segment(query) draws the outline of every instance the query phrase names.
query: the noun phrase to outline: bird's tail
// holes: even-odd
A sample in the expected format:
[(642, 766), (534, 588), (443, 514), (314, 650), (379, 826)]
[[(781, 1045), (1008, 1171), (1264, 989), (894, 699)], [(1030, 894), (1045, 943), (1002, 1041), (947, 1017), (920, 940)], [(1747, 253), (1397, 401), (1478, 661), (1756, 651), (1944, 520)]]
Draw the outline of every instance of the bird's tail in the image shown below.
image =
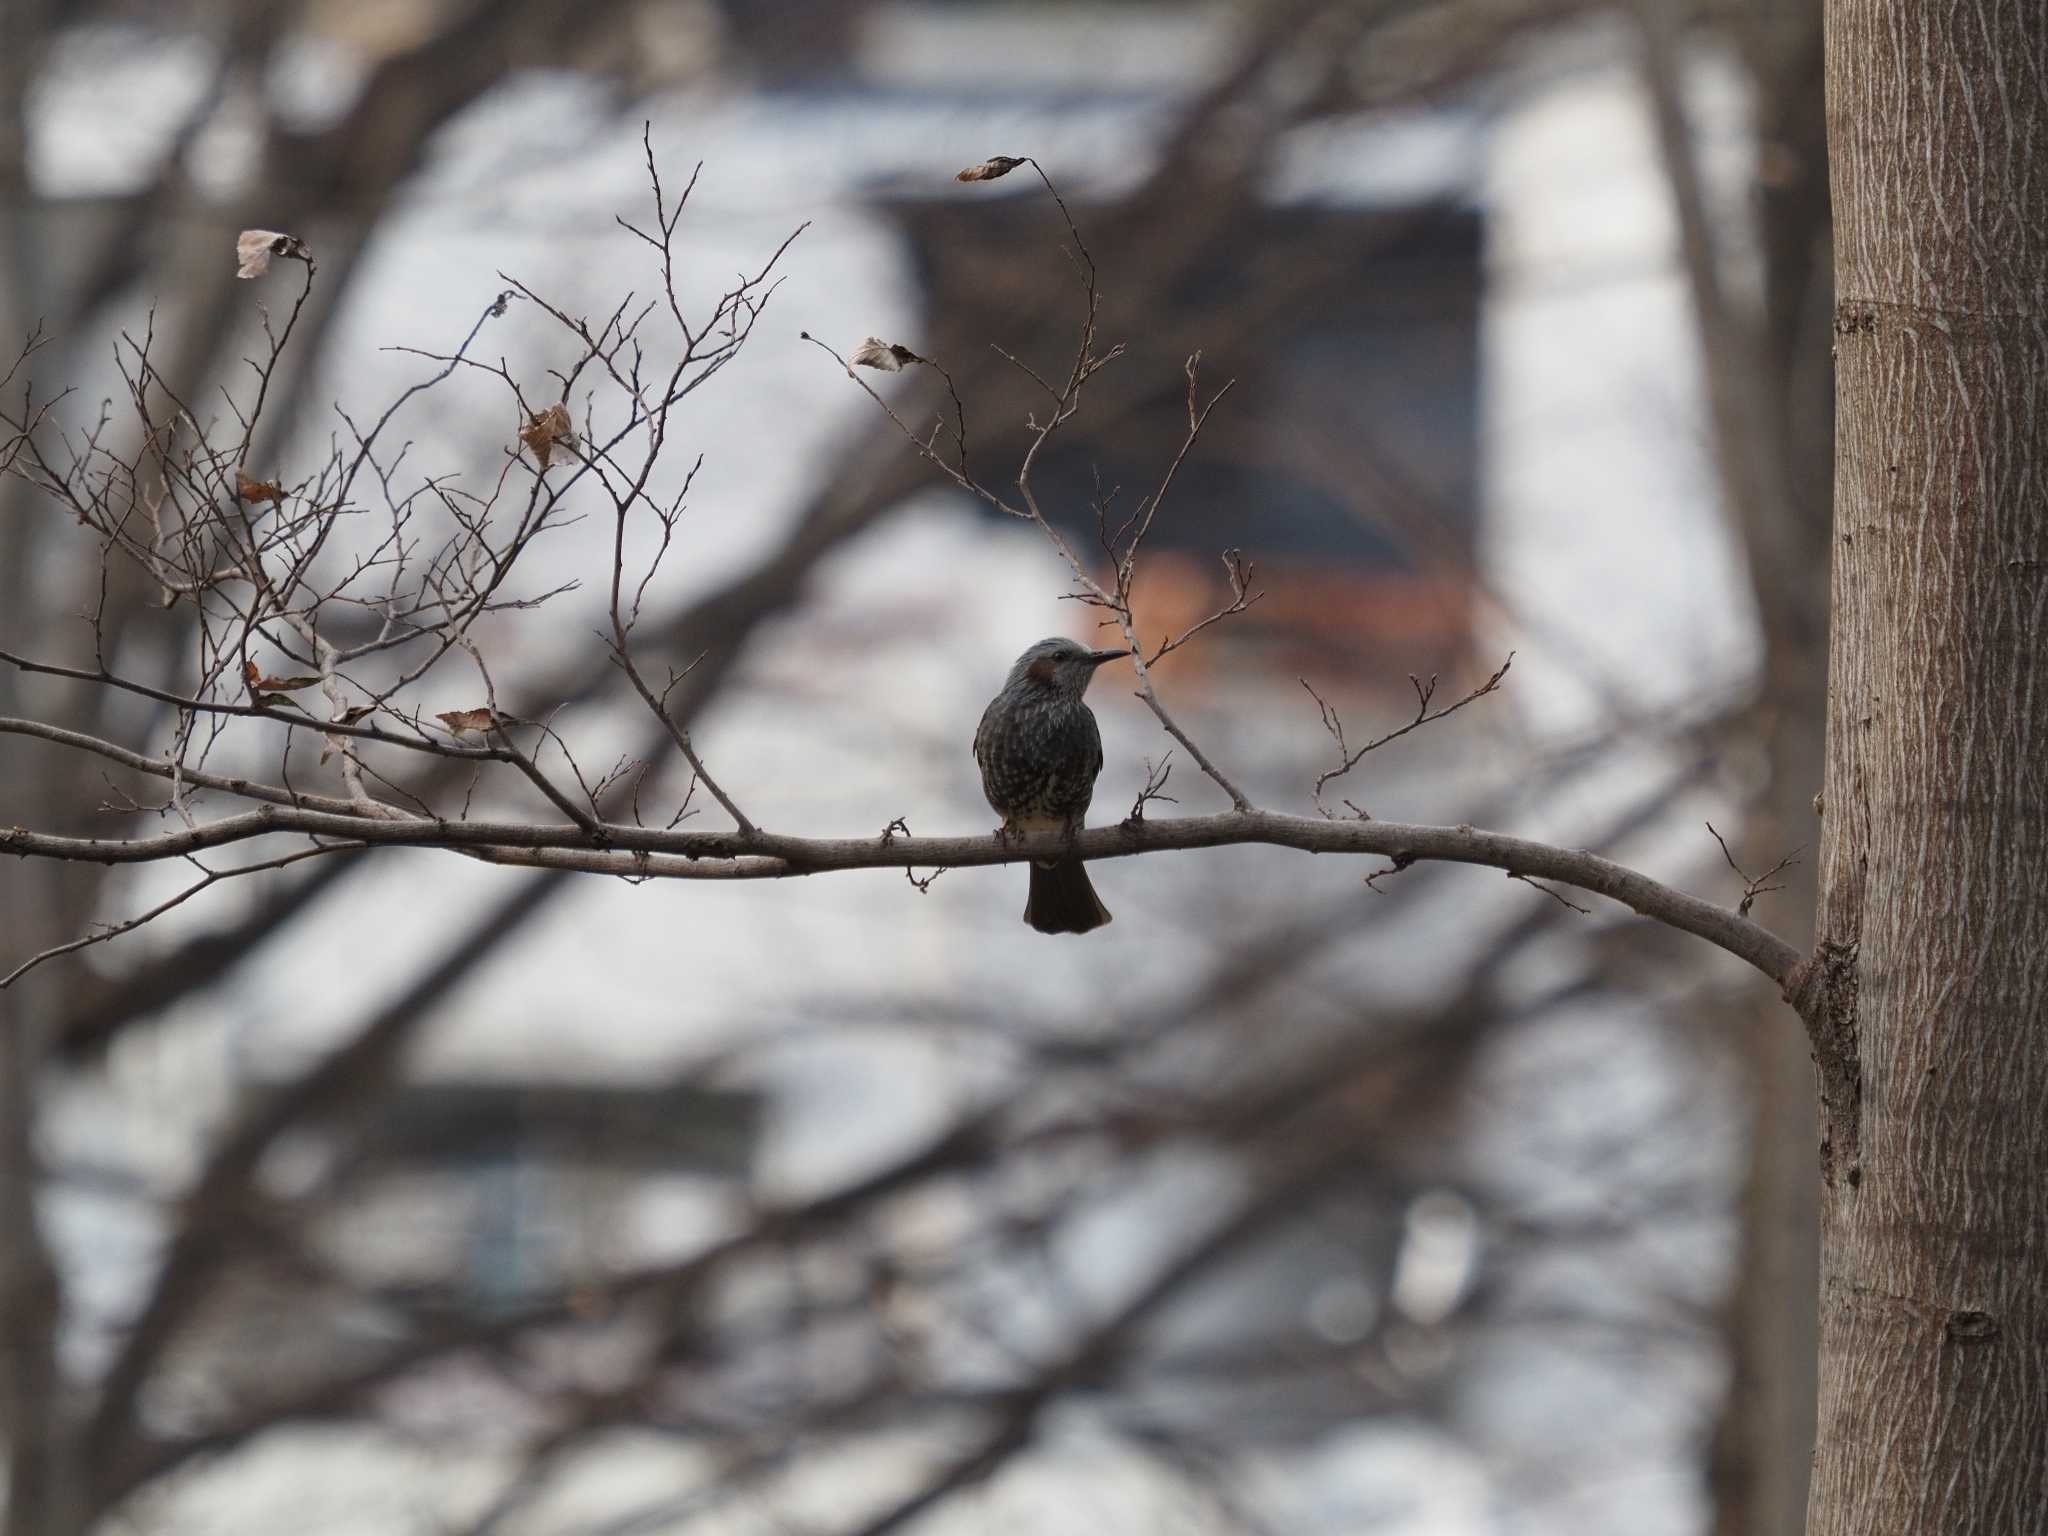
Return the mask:
[(1052, 863), (1031, 863), (1030, 884), (1024, 919), (1032, 928), (1045, 933), (1085, 933), (1112, 922), (1112, 915), (1097, 896), (1088, 877), (1085, 863), (1077, 859), (1065, 859)]

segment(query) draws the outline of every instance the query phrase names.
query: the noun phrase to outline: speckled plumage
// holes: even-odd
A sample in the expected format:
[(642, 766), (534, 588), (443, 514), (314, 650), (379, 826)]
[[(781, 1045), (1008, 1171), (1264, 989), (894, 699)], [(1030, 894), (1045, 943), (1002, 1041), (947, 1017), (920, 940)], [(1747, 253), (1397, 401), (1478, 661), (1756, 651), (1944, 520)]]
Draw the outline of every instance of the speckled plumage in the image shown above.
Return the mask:
[[(984, 711), (973, 742), (986, 797), (1009, 831), (1078, 830), (1091, 801), (1094, 782), (1104, 763), (1097, 721), (1082, 696), (1100, 664), (1128, 653), (1120, 650), (1091, 651), (1065, 638), (1051, 638), (1034, 644), (1015, 661), (1003, 688)], [(1086, 932), (1111, 921), (1111, 915), (1095, 895), (1081, 860), (1034, 862), (1024, 921), (1043, 932)]]

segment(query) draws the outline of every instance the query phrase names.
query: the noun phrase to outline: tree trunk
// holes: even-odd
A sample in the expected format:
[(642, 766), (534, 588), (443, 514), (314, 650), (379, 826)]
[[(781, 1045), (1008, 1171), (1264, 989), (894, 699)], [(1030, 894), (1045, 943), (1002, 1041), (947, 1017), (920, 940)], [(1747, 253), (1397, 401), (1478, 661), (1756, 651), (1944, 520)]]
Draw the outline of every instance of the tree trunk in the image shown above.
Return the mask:
[(2048, 9), (2035, 0), (1829, 0), (1826, 72), (1836, 259), (1837, 446), (1831, 669), (1818, 950), (1801, 1001), (1816, 1030), (1823, 1091), (1821, 1407), (1810, 1519), (1811, 1536), (2022, 1536), (2048, 1526), (2048, 668)]

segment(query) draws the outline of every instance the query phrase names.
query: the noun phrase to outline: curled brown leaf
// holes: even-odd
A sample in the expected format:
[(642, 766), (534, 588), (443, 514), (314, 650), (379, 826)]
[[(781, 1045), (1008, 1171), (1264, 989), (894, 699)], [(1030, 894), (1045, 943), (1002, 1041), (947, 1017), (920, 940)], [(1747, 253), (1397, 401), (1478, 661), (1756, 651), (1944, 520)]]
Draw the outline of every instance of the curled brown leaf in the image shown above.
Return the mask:
[(487, 706), (438, 713), (435, 718), (442, 722), (452, 736), (459, 738), (472, 733), (483, 736), (502, 723), (501, 718)]
[(269, 502), (273, 504), (282, 504), (286, 494), (277, 484), (252, 478), (238, 468), (236, 475), (236, 495), (239, 500), (247, 502)]
[(956, 180), (962, 182), (977, 182), (998, 179), (1026, 162), (1026, 158), (998, 155), (956, 173)]
[(321, 678), (316, 675), (299, 675), (284, 677), (265, 675), (257, 664), (252, 660), (245, 663), (244, 677), (249, 693), (254, 696), (292, 692), (321, 683)]
[(566, 406), (559, 402), (532, 414), (527, 424), (519, 433), (520, 439), (534, 454), (543, 473), (550, 468), (554, 449), (559, 445), (566, 449), (574, 449), (578, 442)]

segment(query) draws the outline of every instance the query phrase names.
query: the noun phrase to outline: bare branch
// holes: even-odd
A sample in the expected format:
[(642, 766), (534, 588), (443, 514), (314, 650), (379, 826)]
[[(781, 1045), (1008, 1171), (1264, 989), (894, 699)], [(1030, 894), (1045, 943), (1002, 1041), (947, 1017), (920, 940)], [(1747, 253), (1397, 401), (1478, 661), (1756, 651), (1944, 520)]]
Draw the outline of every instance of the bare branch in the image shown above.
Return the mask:
[(226, 869), (209, 869), (195, 859), (190, 862), (203, 873), (200, 879), (131, 919), (109, 924), (96, 924), (90, 932), (76, 939), (49, 947), (17, 965), (13, 970), (0, 977), (0, 990), (5, 990), (34, 968), (48, 961), (121, 936), (144, 925), (216, 884), (240, 876), (280, 869), (299, 862), (332, 853), (355, 850), (363, 845), (347, 841), (323, 844), (282, 856)]
[(927, 894), (938, 877), (948, 872), (948, 866), (940, 866), (933, 869), (928, 876), (918, 877), (910, 866), (906, 866), (904, 871), (907, 881), (921, 894)]
[(1770, 884), (1771, 879), (1797, 864), (1804, 845), (1794, 849), (1760, 874), (1752, 876), (1743, 871), (1734, 859), (1725, 840), (1709, 821), (1705, 826), (1719, 846), (1729, 867), (1744, 883), (1744, 893), (1737, 907), (1738, 916), (1748, 917), (1758, 896), (1784, 890), (1785, 884)]
[[(1468, 693), (1449, 704), (1435, 709), (1431, 707), (1439, 680), (1433, 673), (1426, 683), (1411, 674), (1409, 679), (1418, 701), (1417, 713), (1409, 722), (1353, 750), (1348, 748), (1340, 717), (1335, 710), (1304, 678), (1298, 680), (1318, 706), (1322, 722), (1337, 747), (1339, 764), (1317, 776), (1313, 789), (1315, 805), (1326, 817), (1334, 814), (1323, 805), (1323, 791), (1330, 782), (1350, 772), (1366, 755), (1411, 732), (1443, 718), (1498, 690), (1511, 668), (1515, 653), (1511, 651), (1500, 668)], [(1365, 815), (1354, 806), (1352, 811), (1361, 818)]]
[(1511, 869), (1506, 872), (1508, 878), (1526, 884), (1548, 896), (1572, 912), (1582, 915), (1591, 915), (1590, 909), (1573, 902), (1555, 889), (1519, 871)]
[(579, 825), (369, 819), (272, 803), (195, 827), (131, 839), (74, 838), (0, 826), (0, 854), (114, 864), (153, 862), (280, 834), (296, 833), (383, 846), (435, 847), (499, 863), (640, 877), (712, 880), (780, 879), (845, 870), (920, 866), (977, 867), (1053, 857), (1112, 858), (1164, 851), (1261, 844), (1313, 853), (1380, 855), (1402, 867), (1422, 859), (1474, 864), (1563, 883), (1603, 896), (1716, 944), (1780, 981), (1801, 958), (1792, 947), (1748, 920), (1595, 855), (1465, 826), (1438, 826), (1292, 816), (1254, 810), (1201, 817), (1130, 821), (1083, 830), (1070, 840), (1063, 832), (945, 837), (884, 836), (838, 839), (644, 828), (622, 823), (603, 823), (594, 837)]
[(1155, 766), (1148, 758), (1145, 763), (1146, 781), (1137, 794), (1126, 821), (1143, 821), (1144, 809), (1148, 803), (1178, 804), (1178, 800), (1163, 793), (1171, 773), (1171, 754), (1170, 752)]
[(1166, 637), (1147, 660), (1148, 667), (1184, 646), (1196, 635), (1219, 621), (1244, 612), (1264, 596), (1263, 591), (1250, 591), (1250, 583), (1255, 567), (1239, 550), (1233, 548), (1222, 552), (1221, 558), (1231, 590), (1231, 601), (1195, 623), (1176, 638)]

